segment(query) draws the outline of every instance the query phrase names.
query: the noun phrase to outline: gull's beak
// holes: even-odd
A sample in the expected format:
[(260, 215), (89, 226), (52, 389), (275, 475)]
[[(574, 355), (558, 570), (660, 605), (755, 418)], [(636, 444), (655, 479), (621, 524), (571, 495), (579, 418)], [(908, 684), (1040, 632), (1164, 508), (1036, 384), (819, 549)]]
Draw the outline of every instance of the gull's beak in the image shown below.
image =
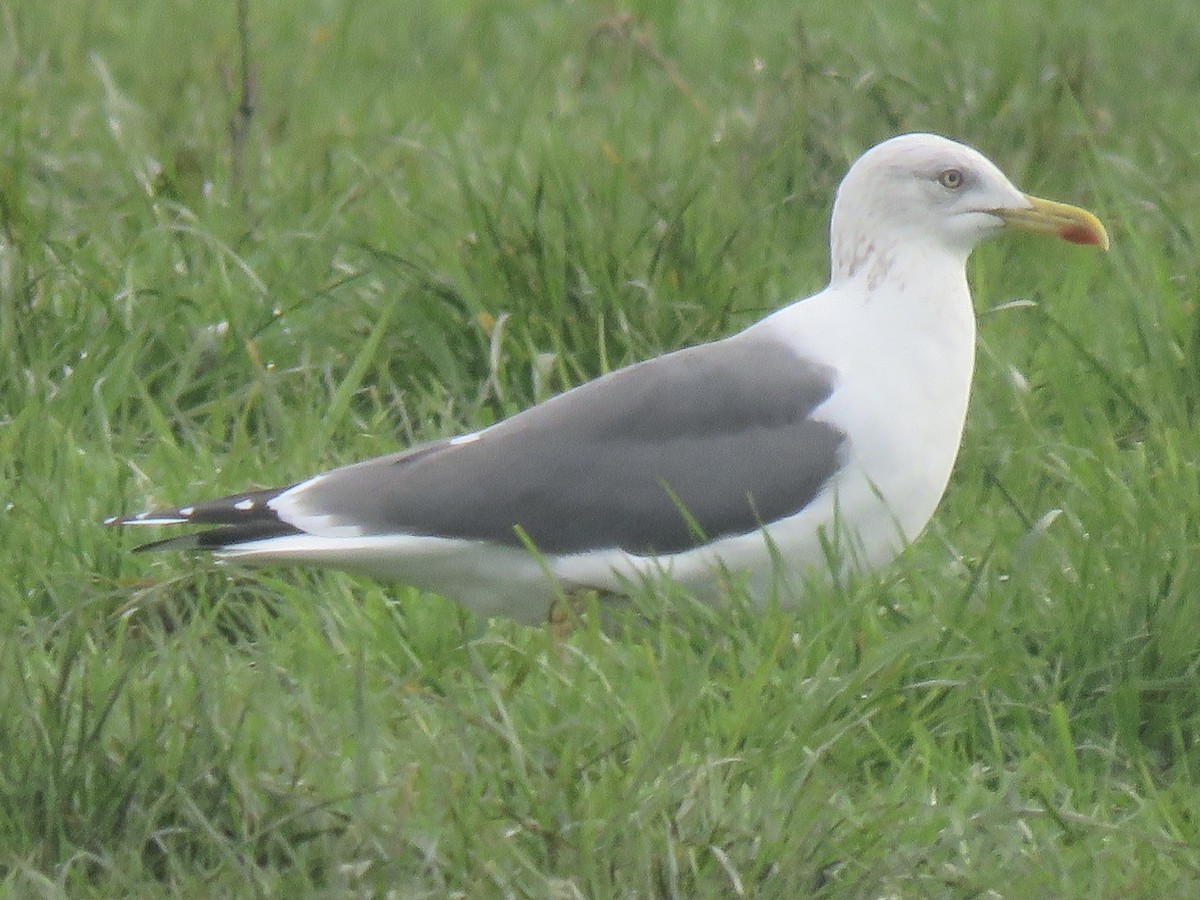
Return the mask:
[(1033, 232), (1054, 234), (1067, 241), (1079, 244), (1096, 245), (1108, 251), (1109, 240), (1104, 226), (1096, 216), (1086, 210), (1066, 204), (1025, 195), (1030, 206), (1022, 208), (1009, 207), (992, 210), (992, 214), (1001, 219), (1007, 227)]

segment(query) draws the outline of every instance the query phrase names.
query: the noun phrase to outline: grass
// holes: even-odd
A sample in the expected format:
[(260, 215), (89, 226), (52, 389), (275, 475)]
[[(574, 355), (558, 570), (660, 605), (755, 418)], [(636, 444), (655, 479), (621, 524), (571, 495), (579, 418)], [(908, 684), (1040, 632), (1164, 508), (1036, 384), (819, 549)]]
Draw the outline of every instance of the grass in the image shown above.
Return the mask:
[[(115, 2), (0, 5), (0, 800), (0, 883), (9, 896), (379, 895), (438, 896), (1192, 897), (1200, 887), (1199, 475), (1200, 325), (1197, 35), (1191, 1), (1070, 3), (871, 4), (852, 14), (828, 4), (369, 3), (252, 3), (257, 100), (239, 183), (233, 182), (229, 129), (237, 98), (237, 27), (229, 5)], [(828, 200), (849, 159), (891, 132), (935, 129), (978, 145), (1028, 190), (1095, 208), (1112, 228), (1109, 256), (1013, 237), (980, 249), (971, 268), (981, 320), (977, 389), (953, 486), (927, 534), (890, 570), (813, 594), (802, 609), (706, 608), (677, 593), (638, 598), (639, 613), (608, 634), (585, 622), (559, 658), (544, 631), (478, 621), (438, 598), (344, 576), (215, 569), (199, 560), (129, 556), (129, 539), (97, 524), (111, 513), (298, 478), (322, 468), (494, 421), (566, 386), (656, 352), (722, 335), (824, 282)]]

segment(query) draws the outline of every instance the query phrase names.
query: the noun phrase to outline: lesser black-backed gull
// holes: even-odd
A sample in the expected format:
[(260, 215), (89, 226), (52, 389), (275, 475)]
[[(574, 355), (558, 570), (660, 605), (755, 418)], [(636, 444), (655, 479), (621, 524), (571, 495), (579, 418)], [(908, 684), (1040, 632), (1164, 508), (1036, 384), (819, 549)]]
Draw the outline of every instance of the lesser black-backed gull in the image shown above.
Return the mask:
[(878, 144), (855, 161), (838, 189), (831, 221), (831, 277), (827, 289), (783, 308), (736, 335), (622, 368), (481, 430), (327, 472), (292, 485), (108, 520), (117, 525), (210, 525), (211, 529), (146, 545), (145, 549), (196, 548), (248, 563), (325, 565), (397, 580), (456, 600), (481, 614), (540, 621), (561, 591), (621, 592), (633, 580), (664, 572), (701, 595), (712, 595), (724, 574), (744, 573), (752, 591), (795, 590), (813, 570), (830, 564), (877, 566), (889, 560), (925, 527), (946, 488), (962, 434), (973, 370), (976, 325), (964, 265), (976, 243), (1006, 227), (1052, 234), (1071, 242), (1108, 247), (1104, 227), (1087, 211), (1025, 195), (978, 151), (938, 136), (911, 133)]

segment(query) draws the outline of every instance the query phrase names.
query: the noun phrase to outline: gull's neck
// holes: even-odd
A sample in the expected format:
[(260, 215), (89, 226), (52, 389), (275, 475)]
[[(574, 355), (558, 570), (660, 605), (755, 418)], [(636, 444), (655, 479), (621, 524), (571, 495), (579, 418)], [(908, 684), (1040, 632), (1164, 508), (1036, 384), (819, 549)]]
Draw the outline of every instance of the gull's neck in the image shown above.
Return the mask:
[(905, 357), (922, 372), (921, 378), (952, 384), (965, 400), (973, 365), (975, 328), (974, 311), (965, 271), (965, 254), (951, 252), (925, 241), (898, 241), (888, 245), (868, 242), (857, 252), (846, 246), (847, 253), (834, 254), (833, 275), (826, 290), (785, 307), (748, 330), (771, 332), (795, 347), (803, 355), (838, 367), (845, 357), (875, 354), (894, 363)]
[(836, 217), (831, 232), (831, 287), (861, 279), (869, 290), (897, 277), (910, 278), (925, 273), (924, 278), (953, 281), (965, 279), (965, 267), (972, 248), (948, 246), (941, 242), (884, 229), (867, 232), (855, 229), (839, 228)]
[(880, 235), (873, 238), (836, 241), (832, 245), (830, 292), (859, 298), (863, 304), (873, 307), (898, 305), (905, 316), (914, 321), (926, 320), (928, 325), (973, 322), (973, 312), (966, 275), (966, 262), (969, 251), (964, 252), (936, 243)]

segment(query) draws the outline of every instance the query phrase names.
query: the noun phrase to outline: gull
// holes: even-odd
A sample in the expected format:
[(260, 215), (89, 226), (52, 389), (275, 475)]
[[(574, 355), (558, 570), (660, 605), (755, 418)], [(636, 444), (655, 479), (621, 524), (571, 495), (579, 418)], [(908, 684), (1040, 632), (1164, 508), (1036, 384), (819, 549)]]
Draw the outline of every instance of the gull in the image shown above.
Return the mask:
[(484, 617), (504, 616), (528, 623), (544, 620), (559, 599), (586, 591), (619, 596), (647, 578), (670, 577), (703, 599), (717, 600), (735, 578), (757, 597), (798, 601), (813, 577), (886, 564), (923, 531), (947, 487), (963, 432), (974, 366), (975, 320), (965, 267), (976, 243), (1007, 228), (1049, 234), (1077, 244), (1109, 246), (1101, 221), (1083, 209), (1026, 195), (977, 150), (937, 135), (908, 133), (877, 144), (853, 163), (837, 190), (830, 223), (831, 276), (825, 290), (787, 305), (730, 337), (679, 350), (610, 372), (486, 428), (318, 474), (288, 486), (108, 519), (106, 524), (126, 526), (212, 526), (137, 549), (196, 549), (247, 564), (295, 564), (336, 568), (401, 582), (455, 600)]

